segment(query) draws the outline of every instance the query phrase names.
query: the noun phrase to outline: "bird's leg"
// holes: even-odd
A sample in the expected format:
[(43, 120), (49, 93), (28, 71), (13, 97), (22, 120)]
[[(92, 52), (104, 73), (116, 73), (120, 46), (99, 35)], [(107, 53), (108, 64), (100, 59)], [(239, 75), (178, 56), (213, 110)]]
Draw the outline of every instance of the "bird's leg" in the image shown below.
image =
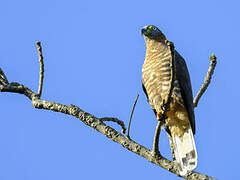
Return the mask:
[(164, 122), (162, 122), (159, 120), (156, 128), (154, 137), (153, 146), (152, 152), (153, 156), (157, 156), (161, 157), (161, 155), (159, 149), (159, 139), (160, 135), (161, 127), (163, 123)]

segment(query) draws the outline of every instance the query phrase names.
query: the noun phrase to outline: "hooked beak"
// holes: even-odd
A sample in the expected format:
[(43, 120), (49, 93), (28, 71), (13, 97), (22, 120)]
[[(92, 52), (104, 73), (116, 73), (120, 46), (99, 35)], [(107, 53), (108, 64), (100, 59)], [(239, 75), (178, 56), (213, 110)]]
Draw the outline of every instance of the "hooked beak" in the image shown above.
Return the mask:
[(147, 26), (143, 27), (141, 30), (141, 34), (147, 36), (148, 35), (147, 30)]

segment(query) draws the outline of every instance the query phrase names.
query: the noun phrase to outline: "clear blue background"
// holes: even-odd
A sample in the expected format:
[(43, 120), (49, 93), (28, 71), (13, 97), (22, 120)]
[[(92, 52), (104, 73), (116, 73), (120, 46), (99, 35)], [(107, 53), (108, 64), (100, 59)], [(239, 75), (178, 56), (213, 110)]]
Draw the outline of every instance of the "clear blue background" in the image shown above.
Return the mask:
[[(9, 0), (0, 2), (0, 66), (4, 71), (10, 81), (17, 81), (37, 91), (39, 72), (38, 56), (35, 41), (42, 41), (45, 69), (45, 75), (42, 99), (59, 102), (67, 105), (74, 104), (98, 117), (110, 116), (117, 117), (127, 123), (136, 94), (141, 93), (133, 118), (131, 136), (134, 140), (151, 149), (154, 132), (157, 122), (148, 104), (141, 88), (141, 69), (145, 54), (145, 47), (144, 40), (140, 33), (142, 27), (149, 24), (153, 24), (159, 27), (166, 35), (169, 40), (174, 42), (177, 50), (185, 57), (190, 72), (194, 94), (196, 94), (202, 83), (208, 68), (209, 62), (208, 58), (213, 51), (218, 58), (218, 64), (211, 84), (195, 111), (196, 115), (197, 133), (195, 137), (198, 152), (199, 162), (196, 171), (221, 179), (239, 179), (239, 173), (239, 96), (239, 43), (240, 39), (239, 12), (240, 2), (231, 0), (225, 1), (216, 0), (188, 1), (162, 1), (158, 0), (138, 1), (80, 1), (74, 0), (62, 1), (58, 0), (26, 1)], [(63, 114), (33, 108), (28, 98), (18, 94), (0, 93), (0, 180), (43, 180), (113, 179), (117, 180), (128, 179), (182, 179), (131, 152), (85, 125), (77, 119)], [(161, 133), (160, 151), (167, 157), (171, 158), (168, 140), (165, 133)], [(119, 127), (112, 123), (107, 123), (115, 128), (120, 131)]]

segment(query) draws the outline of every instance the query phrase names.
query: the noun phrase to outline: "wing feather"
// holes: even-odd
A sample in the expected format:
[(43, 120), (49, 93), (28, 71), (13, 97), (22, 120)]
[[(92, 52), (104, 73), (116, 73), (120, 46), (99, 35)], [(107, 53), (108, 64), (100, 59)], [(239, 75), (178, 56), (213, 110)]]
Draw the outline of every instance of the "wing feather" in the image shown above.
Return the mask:
[(184, 103), (188, 113), (191, 126), (194, 135), (196, 130), (195, 125), (195, 118), (193, 102), (193, 99), (192, 88), (189, 73), (185, 61), (177, 51), (175, 51), (175, 56), (176, 72), (176, 76), (178, 80), (180, 86), (181, 92), (182, 98), (183, 96)]

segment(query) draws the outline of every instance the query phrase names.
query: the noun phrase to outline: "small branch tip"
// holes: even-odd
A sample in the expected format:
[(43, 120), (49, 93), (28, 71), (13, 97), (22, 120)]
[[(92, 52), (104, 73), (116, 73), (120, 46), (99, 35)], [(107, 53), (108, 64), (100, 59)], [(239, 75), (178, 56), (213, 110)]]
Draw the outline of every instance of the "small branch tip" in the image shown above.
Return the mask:
[(41, 42), (39, 41), (37, 41), (36, 44), (37, 46), (41, 46)]
[(212, 55), (208, 58), (211, 60), (216, 61), (217, 58), (213, 52)]

